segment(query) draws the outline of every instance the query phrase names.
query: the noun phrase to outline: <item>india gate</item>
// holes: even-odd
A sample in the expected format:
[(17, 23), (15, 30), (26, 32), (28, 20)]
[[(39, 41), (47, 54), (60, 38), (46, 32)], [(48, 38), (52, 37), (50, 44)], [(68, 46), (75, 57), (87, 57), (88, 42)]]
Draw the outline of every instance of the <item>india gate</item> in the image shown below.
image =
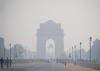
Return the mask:
[(51, 39), (53, 39), (55, 44), (55, 58), (60, 58), (65, 54), (64, 51), (64, 33), (62, 27), (61, 29), (61, 25), (51, 20), (47, 20), (49, 21), (40, 24), (40, 27), (37, 31), (37, 56), (40, 58), (45, 58), (46, 56), (46, 40)]

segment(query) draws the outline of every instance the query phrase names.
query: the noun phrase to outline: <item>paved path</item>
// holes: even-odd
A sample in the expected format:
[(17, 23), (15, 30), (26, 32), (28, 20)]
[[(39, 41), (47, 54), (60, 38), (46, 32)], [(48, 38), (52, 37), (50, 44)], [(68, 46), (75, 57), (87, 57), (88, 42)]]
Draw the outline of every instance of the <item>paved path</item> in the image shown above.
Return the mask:
[(63, 64), (51, 63), (34, 63), (36, 64), (32, 63), (34, 64), (30, 63), (31, 64), (17, 64), (13, 66), (15, 67), (7, 69), (6, 68), (1, 70), (0, 68), (0, 71), (68, 71), (67, 67), (66, 69), (65, 66)]
[(66, 68), (67, 67), (70, 71), (100, 71), (100, 70), (98, 70), (94, 69), (81, 66), (73, 64), (67, 64)]

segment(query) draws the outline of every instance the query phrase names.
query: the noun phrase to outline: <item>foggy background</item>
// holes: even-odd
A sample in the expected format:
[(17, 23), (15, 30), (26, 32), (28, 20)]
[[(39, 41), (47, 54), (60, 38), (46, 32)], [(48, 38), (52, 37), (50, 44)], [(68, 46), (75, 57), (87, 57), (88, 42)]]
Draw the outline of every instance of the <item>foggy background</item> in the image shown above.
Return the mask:
[(16, 43), (22, 44), (24, 48), (25, 48), (32, 51), (36, 51), (36, 43), (37, 37), (36, 35), (38, 27), (39, 29), (40, 24), (45, 22), (46, 21), (51, 20), (55, 21), (55, 22), (60, 24), (64, 31), (64, 46), (66, 53), (72, 46), (76, 45), (77, 49), (79, 49), (79, 44), (81, 40), (82, 44), (82, 48), (83, 48), (87, 51), (89, 48), (89, 37), (92, 36), (93, 38), (93, 42), (96, 38), (100, 39), (100, 0), (0, 0), (0, 37), (3, 37), (5, 40), (5, 47), (8, 48), (9, 48), (9, 43), (12, 43), (12, 46)]

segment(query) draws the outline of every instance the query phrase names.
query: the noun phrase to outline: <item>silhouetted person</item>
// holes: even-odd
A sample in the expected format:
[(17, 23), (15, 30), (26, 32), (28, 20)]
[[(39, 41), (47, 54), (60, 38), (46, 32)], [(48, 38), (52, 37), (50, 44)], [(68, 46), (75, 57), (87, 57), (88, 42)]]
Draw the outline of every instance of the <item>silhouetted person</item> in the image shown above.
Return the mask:
[(66, 62), (65, 63), (64, 62), (65, 68), (67, 63)]
[(6, 65), (7, 69), (9, 66), (9, 61), (8, 56), (6, 60), (5, 59)]
[(1, 68), (3, 69), (4, 60), (3, 57), (1, 57), (0, 62)]

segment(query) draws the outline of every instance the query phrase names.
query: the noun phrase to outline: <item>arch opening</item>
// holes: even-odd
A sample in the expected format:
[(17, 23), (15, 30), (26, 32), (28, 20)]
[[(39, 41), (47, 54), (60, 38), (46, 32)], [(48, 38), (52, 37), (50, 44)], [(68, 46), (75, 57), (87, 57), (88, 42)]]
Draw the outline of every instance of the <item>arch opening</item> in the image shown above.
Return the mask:
[(46, 58), (49, 59), (54, 59), (55, 57), (55, 43), (53, 39), (50, 39), (46, 40)]

